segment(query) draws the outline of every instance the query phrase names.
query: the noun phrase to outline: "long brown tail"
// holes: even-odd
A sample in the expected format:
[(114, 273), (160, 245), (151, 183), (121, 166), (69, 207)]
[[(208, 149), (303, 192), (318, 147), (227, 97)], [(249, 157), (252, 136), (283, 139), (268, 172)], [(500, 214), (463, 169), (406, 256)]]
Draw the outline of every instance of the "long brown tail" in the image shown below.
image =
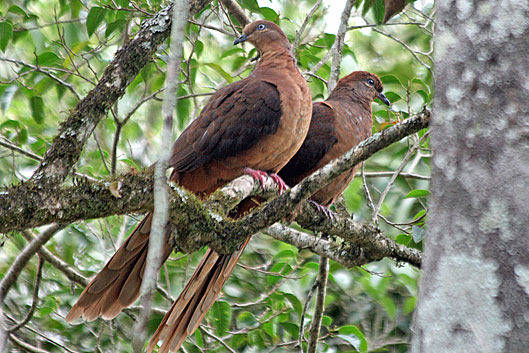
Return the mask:
[(157, 353), (176, 352), (183, 343), (188, 335), (193, 334), (206, 314), (213, 304), (219, 295), (226, 281), (231, 274), (242, 253), (250, 240), (249, 236), (235, 253), (228, 255), (221, 255), (210, 249), (206, 253), (180, 295), (169, 310), (165, 316), (151, 339), (147, 348), (147, 352), (151, 352), (160, 340), (164, 341)]
[[(107, 320), (115, 317), (125, 308), (131, 305), (139, 296), (148, 249), (148, 241), (150, 233), (152, 218), (150, 212), (138, 225), (129, 237), (85, 289), (66, 317), (67, 322), (71, 322), (80, 317), (91, 322), (100, 316)], [(161, 264), (166, 261), (172, 251), (172, 247), (168, 239), (165, 240)]]

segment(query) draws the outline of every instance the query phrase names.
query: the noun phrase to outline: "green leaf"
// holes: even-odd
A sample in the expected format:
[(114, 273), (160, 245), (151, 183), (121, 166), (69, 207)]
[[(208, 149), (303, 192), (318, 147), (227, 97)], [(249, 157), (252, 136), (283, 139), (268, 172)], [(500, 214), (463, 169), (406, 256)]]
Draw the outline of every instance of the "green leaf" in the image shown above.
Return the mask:
[(426, 210), (422, 210), (418, 212), (413, 218), (415, 220), (416, 220), (423, 216), (426, 212)]
[(247, 311), (245, 311), (240, 313), (237, 317), (237, 324), (239, 328), (253, 328), (258, 326), (259, 324), (255, 316), (251, 313)]
[(58, 84), (56, 84), (54, 85), (57, 91), (57, 97), (60, 101), (66, 92), (66, 90), (65, 86)]
[(417, 298), (413, 296), (407, 298), (406, 299), (403, 305), (403, 310), (404, 314), (409, 314), (413, 312), (415, 308), (416, 304)]
[(268, 7), (261, 7), (259, 10), (259, 12), (263, 15), (264, 19), (274, 22), (278, 19), (278, 14), (272, 9)]
[(20, 128), (20, 124), (18, 121), (9, 119), (1, 124), (0, 125), (0, 130), (4, 129), (8, 128), (7, 129), (11, 128), (12, 129), (16, 129)]
[(282, 277), (282, 275), (286, 275), (292, 271), (292, 267), (288, 264), (286, 263), (281, 262), (277, 263), (271, 267), (270, 272), (274, 272), (278, 273), (277, 275), (269, 274), (267, 277), (267, 281), (268, 285), (273, 285), (279, 281)]
[(5, 113), (9, 107), (17, 89), (17, 85), (10, 85), (1, 91), (0, 98), (0, 108), (3, 114), (4, 113)]
[(406, 234), (402, 233), (403, 234), (398, 234), (395, 239), (395, 241), (399, 244), (407, 246), (410, 242), (412, 240), (411, 236), (410, 236)]
[(4, 52), (12, 36), (13, 32), (13, 28), (10, 22), (0, 22), (0, 49)]
[(376, 1), (374, 5), (374, 10), (375, 20), (377, 24), (381, 24), (383, 22), (385, 11), (384, 4), (384, 0), (376, 0)]
[(28, 14), (20, 7), (15, 5), (13, 5), (9, 7), (7, 12), (23, 16), (27, 18), (29, 18)]
[(394, 92), (391, 91), (389, 92), (384, 93), (387, 98), (392, 104), (402, 99), (401, 96)]
[(418, 78), (413, 78), (411, 82), (414, 83), (421, 85), (421, 87), (422, 87), (427, 90), (429, 89), (427, 84), (422, 80)]
[(231, 75), (224, 70), (221, 66), (215, 63), (207, 63), (203, 64), (211, 68), (218, 73), (229, 83), (231, 83), (233, 79), (232, 79)]
[(197, 40), (195, 44), (195, 53), (197, 57), (198, 58), (199, 58), (204, 48), (204, 45), (202, 41), (198, 40)]
[[(180, 129), (183, 129), (187, 124), (191, 117), (191, 103), (190, 99), (186, 98), (177, 100), (176, 107), (178, 115), (178, 125)], [(178, 97), (186, 96), (188, 93), (184, 87), (184, 85), (179, 85), (177, 93)]]
[(248, 341), (247, 336), (246, 334), (235, 334), (231, 340), (231, 345), (239, 351), (242, 351), (238, 349), (237, 348), (239, 348), (247, 344)]
[(272, 338), (278, 337), (277, 336), (278, 326), (276, 323), (270, 322), (268, 322), (264, 324), (263, 323), (262, 327), (267, 334)]
[(396, 312), (396, 305), (394, 301), (391, 298), (387, 297), (383, 297), (379, 299), (380, 302), (392, 320), (396, 319), (395, 318)]
[(33, 152), (39, 155), (43, 155), (46, 150), (47, 150), (48, 146), (45, 140), (41, 138), (37, 138), (35, 142), (31, 143), (30, 147)]
[(348, 342), (354, 347), (361, 352), (367, 352), (368, 348), (367, 341), (365, 337), (361, 331), (355, 326), (351, 325), (347, 325), (341, 327), (338, 331), (340, 335), (336, 335)]
[(92, 7), (89, 12), (86, 21), (86, 26), (88, 34), (88, 38), (89, 36), (90, 38), (97, 28), (103, 21), (106, 15), (107, 11), (105, 8), (97, 7)]
[(40, 317), (42, 318), (46, 317), (52, 313), (53, 311), (57, 310), (57, 306), (55, 300), (49, 297), (48, 297), (44, 300), (43, 300), (39, 306), (39, 308), (38, 312)]
[(416, 189), (411, 191), (403, 198), (416, 198), (425, 197), (429, 195), (431, 193), (427, 190), (421, 189)]
[(76, 18), (79, 17), (80, 10), (82, 9), (83, 5), (81, 1), (82, 0), (70, 0), (70, 6), (71, 14), (72, 18)]
[(418, 243), (422, 241), (424, 237), (425, 233), (425, 229), (421, 227), (414, 225), (412, 227), (413, 242)]
[(396, 76), (392, 75), (385, 75), (379, 78), (381, 79), (381, 80), (384, 85), (391, 84), (397, 84), (403, 87), (404, 87), (401, 82)]
[(365, 0), (364, 3), (362, 11), (362, 16), (365, 17), (370, 8), (374, 5), (374, 1), (376, 0)]
[(242, 0), (242, 5), (253, 12), (259, 12), (259, 6), (257, 2), (257, 0)]
[(61, 62), (63, 60), (53, 52), (45, 52), (37, 56), (36, 61), (37, 61), (39, 66), (52, 66), (57, 64)]
[(333, 319), (331, 317), (324, 315), (322, 318), (321, 325), (324, 326), (330, 326), (332, 323)]
[(292, 337), (293, 338), (297, 340), (299, 337), (299, 326), (296, 324), (289, 322), (284, 322), (280, 323), (280, 325), (283, 329), (289, 333)]
[(212, 317), (213, 325), (216, 329), (218, 335), (222, 336), (226, 334), (229, 330), (232, 316), (232, 310), (230, 305), (225, 301), (220, 300), (215, 302), (210, 310), (210, 319)]
[(221, 59), (225, 58), (234, 54), (240, 53), (245, 54), (247, 53), (241, 48), (239, 47), (235, 47), (233, 48), (232, 48), (223, 52), (222, 56), (221, 54)]
[(39, 96), (34, 96), (30, 98), (30, 105), (32, 113), (33, 118), (38, 124), (42, 124), (44, 121), (44, 104), (42, 98)]
[(125, 26), (126, 20), (124, 19), (117, 19), (117, 20), (112, 22), (107, 25), (107, 27), (105, 31), (105, 37), (108, 37), (117, 29)]
[(335, 40), (336, 36), (336, 35), (328, 33), (325, 33), (317, 39), (315, 43), (315, 45), (328, 47), (329, 49), (333, 44)]
[(280, 261), (278, 260), (285, 261), (291, 260), (296, 258), (296, 252), (290, 249), (286, 249), (286, 250), (281, 251), (274, 256), (273, 259), (275, 261)]
[(26, 129), (24, 128), (20, 129), (20, 130), (17, 135), (17, 141), (22, 144), (26, 143), (28, 139), (28, 133)]
[(286, 298), (292, 305), (294, 309), (298, 315), (301, 315), (303, 305), (302, 307), (302, 305), (298, 297), (290, 293), (284, 293), (284, 295)]
[(261, 334), (261, 331), (259, 330), (253, 330), (248, 333), (248, 341), (250, 346), (255, 346), (259, 348), (263, 348), (264, 346), (264, 340)]
[(196, 330), (194, 335), (197, 346), (201, 347), (202, 349), (204, 346), (204, 341), (203, 337), (202, 332), (199, 328), (198, 330)]
[(423, 99), (424, 103), (428, 103), (429, 99), (429, 94), (424, 90), (420, 89), (415, 92), (415, 93), (419, 94)]

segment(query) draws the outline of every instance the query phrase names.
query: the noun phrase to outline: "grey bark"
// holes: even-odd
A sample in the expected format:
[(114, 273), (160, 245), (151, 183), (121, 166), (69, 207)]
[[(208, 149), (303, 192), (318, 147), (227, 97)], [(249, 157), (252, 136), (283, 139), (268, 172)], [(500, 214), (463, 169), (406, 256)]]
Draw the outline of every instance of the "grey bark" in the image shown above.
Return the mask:
[(161, 264), (162, 250), (164, 246), (166, 225), (169, 217), (169, 195), (166, 177), (166, 171), (168, 167), (172, 149), (165, 147), (171, 145), (173, 138), (173, 114), (176, 105), (178, 73), (181, 65), (182, 52), (186, 21), (188, 16), (189, 4), (188, 0), (175, 0), (173, 8), (171, 31), (171, 51), (167, 68), (164, 99), (162, 107), (162, 114), (164, 121), (164, 127), (162, 133), (162, 141), (158, 160), (155, 166), (154, 177), (154, 208), (146, 265), (140, 290), (142, 306), (139, 318), (134, 326), (133, 351), (139, 353), (143, 351), (144, 342), (147, 335), (147, 323), (150, 317), (153, 298), (157, 280), (158, 270)]
[(434, 151), (429, 219), (423, 264), (424, 272), (414, 324), (411, 352), (528, 352), (529, 342), (529, 238), (526, 233), (529, 228), (529, 108), (527, 104), (529, 63), (529, 1), (456, 1), (438, 2), (437, 25), (435, 39), (436, 79), (436, 94), (431, 129), (431, 138)]

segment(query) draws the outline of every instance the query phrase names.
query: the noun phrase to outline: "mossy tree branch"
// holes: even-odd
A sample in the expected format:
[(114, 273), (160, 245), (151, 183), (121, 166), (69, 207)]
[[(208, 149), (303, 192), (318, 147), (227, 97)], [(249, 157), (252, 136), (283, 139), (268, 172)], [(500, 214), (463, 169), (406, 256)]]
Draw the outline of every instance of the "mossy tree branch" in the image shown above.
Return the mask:
[[(354, 257), (354, 262), (348, 259), (347, 263), (356, 265), (388, 257), (420, 266), (420, 253), (401, 246), (382, 236), (376, 228), (339, 217), (333, 222), (304, 202), (310, 195), (353, 166), (393, 143), (428, 126), (431, 114), (426, 109), (420, 114), (393, 126), (367, 139), (348, 153), (325, 166), (289, 191), (265, 204), (236, 222), (224, 217), (240, 200), (252, 195), (269, 195), (274, 189), (272, 179), (265, 182), (265, 192), (249, 176), (242, 176), (215, 193), (203, 203), (192, 194), (173, 184), (171, 199), (171, 223), (178, 229), (176, 243), (178, 249), (185, 252), (192, 252), (207, 244), (222, 253), (230, 253), (248, 236), (262, 230), (292, 214), (303, 203), (303, 211), (296, 219), (304, 228), (340, 237), (350, 244), (345, 247), (339, 242), (332, 242), (333, 249), (342, 251)], [(64, 224), (86, 219), (105, 217), (112, 215), (151, 211), (153, 207), (152, 171), (136, 174), (126, 174), (106, 181), (92, 182), (85, 180), (76, 180), (73, 186), (60, 187), (51, 197), (30, 182), (5, 190), (0, 196), (0, 228), (2, 232), (25, 229), (56, 222)]]

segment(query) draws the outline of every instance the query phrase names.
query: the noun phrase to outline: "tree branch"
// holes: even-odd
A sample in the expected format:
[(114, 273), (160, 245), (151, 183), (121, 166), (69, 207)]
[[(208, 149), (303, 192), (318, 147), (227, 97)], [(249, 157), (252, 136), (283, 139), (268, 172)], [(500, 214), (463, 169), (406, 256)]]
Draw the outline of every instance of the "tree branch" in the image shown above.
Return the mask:
[(168, 219), (169, 198), (166, 177), (166, 171), (168, 167), (172, 149), (165, 147), (171, 145), (173, 138), (173, 114), (176, 104), (178, 73), (181, 64), (183, 40), (185, 33), (185, 28), (189, 5), (188, 0), (176, 0), (172, 16), (171, 37), (171, 51), (167, 71), (165, 85), (166, 89), (162, 109), (162, 114), (164, 121), (159, 158), (155, 166), (154, 183), (154, 209), (145, 270), (140, 288), (142, 309), (139, 318), (134, 327), (133, 350), (137, 353), (142, 352), (145, 340), (147, 323), (151, 313), (152, 300), (156, 284), (158, 272), (160, 265), (165, 236), (166, 226)]
[(341, 15), (341, 20), (339, 28), (334, 42), (330, 52), (332, 52), (332, 59), (330, 75), (327, 85), (328, 92), (331, 92), (335, 88), (340, 72), (340, 68), (342, 57), (343, 48), (345, 36), (347, 32), (347, 25), (355, 0), (347, 0), (343, 11)]
[(317, 280), (318, 285), (317, 287), (318, 291), (316, 299), (315, 307), (310, 329), (309, 336), (309, 341), (308, 346), (307, 353), (316, 353), (318, 340), (320, 332), (321, 324), (322, 319), (324, 310), (324, 302), (326, 294), (329, 266), (329, 262), (327, 257), (321, 255), (320, 260), (318, 275)]
[(251, 21), (244, 11), (240, 6), (235, 0), (220, 0), (220, 1), (226, 8), (237, 20), (243, 27), (250, 23)]
[[(233, 222), (229, 231), (242, 242), (245, 238), (231, 230), (237, 229), (253, 230), (254, 233), (288, 216), (298, 205), (335, 178), (359, 163), (367, 159), (376, 152), (409, 135), (427, 127), (430, 119), (430, 112), (425, 109), (420, 114), (404, 121), (378, 133), (367, 139), (350, 151), (326, 165), (302, 181), (288, 192), (267, 203), (257, 212), (253, 212), (238, 220)], [(334, 234), (335, 229), (339, 228), (339, 224), (324, 232), (328, 234)], [(350, 227), (350, 223), (343, 222), (341, 226)], [(211, 244), (215, 248), (215, 243)]]
[[(253, 195), (263, 195), (260, 186), (247, 176), (240, 177), (216, 192), (204, 204), (194, 195), (177, 186), (172, 186), (171, 209), (171, 221), (178, 231), (176, 241), (178, 249), (185, 252), (192, 252), (207, 244), (222, 253), (231, 253), (248, 236), (264, 229), (291, 214), (305, 200), (340, 174), (391, 144), (428, 126), (430, 115), (428, 109), (419, 114), (374, 135), (341, 157), (335, 160), (304, 180), (291, 190), (258, 208), (253, 212), (238, 220), (228, 220), (223, 216), (243, 198)], [(52, 222), (70, 223), (79, 220), (126, 213), (152, 211), (153, 207), (152, 172), (123, 175), (103, 182), (78, 181), (74, 187), (63, 187), (57, 190), (52, 200), (43, 198), (40, 189), (32, 187), (29, 182), (0, 193), (0, 229), (5, 232), (39, 226)], [(339, 216), (333, 223), (322, 213), (316, 212), (309, 203), (303, 203), (303, 211), (295, 220), (304, 228), (345, 239), (346, 245), (332, 241), (320, 242), (312, 248), (317, 252), (334, 259), (341, 256), (347, 259), (339, 261), (349, 266), (362, 264), (388, 256), (400, 261), (408, 262), (416, 266), (420, 266), (420, 253), (397, 244), (381, 235), (377, 229)], [(265, 195), (273, 190), (271, 178), (267, 178), (265, 185)], [(314, 236), (297, 237), (306, 241), (301, 247), (309, 247), (307, 241), (314, 243)]]

